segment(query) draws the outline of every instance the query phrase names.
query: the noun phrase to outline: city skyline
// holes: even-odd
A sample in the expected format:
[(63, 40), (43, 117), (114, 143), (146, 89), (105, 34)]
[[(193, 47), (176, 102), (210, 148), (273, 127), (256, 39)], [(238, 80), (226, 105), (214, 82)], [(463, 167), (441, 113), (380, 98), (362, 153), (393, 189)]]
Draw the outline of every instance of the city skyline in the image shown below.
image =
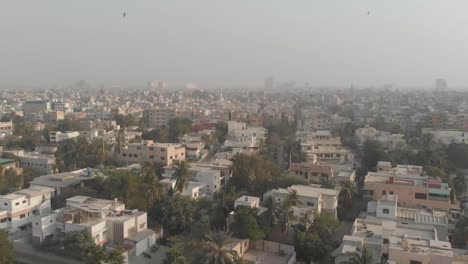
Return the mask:
[(0, 69), (2, 73), (1, 85), (47, 86), (68, 84), (83, 79), (97, 84), (116, 85), (139, 85), (154, 79), (166, 80), (170, 83), (182, 84), (193, 82), (207, 86), (263, 86), (264, 76), (274, 76), (276, 80), (294, 80), (299, 84), (308, 82), (312, 85), (346, 87), (352, 84), (363, 86), (377, 86), (389, 83), (411, 87), (432, 87), (436, 78), (447, 79), (450, 87), (467, 87), (468, 83), (463, 67), (467, 55), (461, 52), (468, 43), (468, 35), (461, 25), (468, 23), (468, 19), (463, 12), (468, 5), (465, 1), (451, 1), (450, 5), (436, 1), (395, 1), (384, 3), (372, 1), (354, 1), (350, 3), (339, 3), (332, 1), (298, 1), (293, 4), (274, 1), (219, 3), (215, 1), (198, 1), (194, 3), (179, 1), (164, 2), (142, 1), (135, 3), (124, 1), (83, 1), (71, 4), (50, 0), (39, 3), (13, 2), (4, 5), (6, 11), (0, 19), (0, 30), (5, 40), (0, 47)]

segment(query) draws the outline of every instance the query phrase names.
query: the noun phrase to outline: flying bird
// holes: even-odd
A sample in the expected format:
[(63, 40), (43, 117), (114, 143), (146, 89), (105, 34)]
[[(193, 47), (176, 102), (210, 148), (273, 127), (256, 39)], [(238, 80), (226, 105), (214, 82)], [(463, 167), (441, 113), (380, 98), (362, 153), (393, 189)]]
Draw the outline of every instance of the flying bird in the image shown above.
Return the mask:
[(124, 11), (123, 16), (124, 17), (126, 17), (126, 13)]
[(369, 10), (367, 14), (370, 15), (370, 11)]

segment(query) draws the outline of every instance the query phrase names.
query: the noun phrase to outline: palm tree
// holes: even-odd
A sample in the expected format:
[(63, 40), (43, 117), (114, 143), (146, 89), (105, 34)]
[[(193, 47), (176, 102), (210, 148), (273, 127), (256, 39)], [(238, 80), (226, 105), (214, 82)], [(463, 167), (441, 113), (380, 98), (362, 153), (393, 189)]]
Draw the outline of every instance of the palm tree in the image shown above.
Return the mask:
[(301, 203), (299, 200), (296, 190), (291, 190), (288, 197), (285, 201), (285, 202), (289, 207), (292, 206), (296, 206)]
[(267, 222), (269, 226), (276, 224), (279, 210), (279, 205), (274, 199), (271, 195), (265, 202), (265, 205), (267, 209), (266, 211), (267, 213)]
[(144, 162), (141, 167), (140, 176), (141, 177), (142, 177), (144, 181), (152, 181), (152, 178), (157, 178), (155, 164), (150, 162)]
[(343, 182), (341, 185), (341, 190), (339, 194), (339, 198), (340, 204), (345, 206), (348, 207), (351, 205), (353, 196), (357, 193), (355, 185), (350, 182)]
[(233, 241), (232, 240), (231, 234), (221, 231), (214, 231), (205, 236), (205, 240), (203, 242), (202, 247), (206, 253), (206, 259), (205, 264), (234, 264), (236, 259), (237, 252), (229, 248), (229, 244)]
[(288, 231), (292, 224), (294, 217), (293, 212), (290, 207), (286, 204), (284, 204), (279, 208), (278, 215), (278, 223), (281, 228), (281, 233), (282, 233), (285, 240), (286, 240), (286, 236)]
[(145, 162), (142, 167), (140, 176), (143, 178), (143, 183), (146, 200), (147, 204), (146, 203), (146, 208), (149, 208), (154, 202), (155, 201), (160, 199), (162, 195), (163, 192), (162, 187), (156, 174), (156, 171), (154, 163), (146, 162)]
[(176, 170), (174, 174), (174, 178), (176, 179), (175, 190), (181, 193), (185, 189), (187, 188), (190, 180), (191, 180), (189, 172), (189, 166), (187, 162), (185, 161), (180, 161), (177, 165)]
[(360, 254), (356, 252), (351, 253), (347, 253), (350, 257), (349, 261), (345, 262), (345, 264), (372, 264), (372, 253), (370, 252), (364, 247), (362, 254)]
[(127, 142), (127, 138), (124, 127), (116, 133), (115, 138), (115, 152), (119, 154), (121, 153), (121, 151), (125, 146)]

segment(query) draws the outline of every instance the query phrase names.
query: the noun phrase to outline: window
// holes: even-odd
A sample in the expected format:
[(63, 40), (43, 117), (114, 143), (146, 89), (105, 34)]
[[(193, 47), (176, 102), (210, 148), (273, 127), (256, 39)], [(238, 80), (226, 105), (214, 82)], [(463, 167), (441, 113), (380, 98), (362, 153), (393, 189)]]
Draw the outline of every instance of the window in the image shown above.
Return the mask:
[(165, 160), (165, 157), (161, 157), (161, 160)]
[(382, 192), (382, 195), (386, 195), (386, 191), (384, 189)]
[(150, 159), (154, 159), (154, 156), (150, 155), (149, 157)]
[(165, 149), (161, 148), (160, 150), (161, 152), (165, 152)]
[(124, 157), (128, 156), (124, 153), (121, 155)]
[(312, 207), (314, 206), (314, 203), (312, 202), (307, 202), (307, 204), (306, 202), (307, 206)]
[(385, 214), (389, 214), (389, 209), (384, 208), (383, 210), (382, 208), (382, 213)]
[(22, 219), (26, 217), (26, 216), (27, 215), (23, 214), (18, 217), (21, 219)]
[(395, 193), (392, 191), (390, 191), (390, 195), (393, 195)]
[(389, 239), (384, 238), (383, 240), (383, 244), (389, 244)]
[(427, 198), (427, 194), (423, 193), (415, 193), (415, 199), (421, 199), (426, 200)]
[(137, 150), (141, 150), (141, 146), (140, 148), (138, 145)]
[(26, 203), (26, 200), (23, 200), (22, 202), (23, 204)]
[(170, 155), (170, 159), (173, 159), (172, 155), (171, 157)]
[(145, 227), (146, 223), (142, 223), (141, 225), (140, 223), (140, 229), (146, 228)]
[(152, 151), (154, 150), (154, 147), (149, 147), (149, 150)]
[(5, 219), (1, 219), (0, 222), (1, 223), (5, 223), (7, 220), (7, 218), (3, 218)]
[(410, 263), (411, 264), (422, 264), (422, 262), (420, 261), (411, 260)]
[(132, 155), (136, 158), (138, 158), (138, 155), (136, 154)]
[(318, 173), (317, 172), (313, 172), (312, 175), (313, 176), (318, 176)]
[(4, 203), (4, 206), (8, 206), (8, 204), (6, 203)]
[(16, 206), (20, 205), (19, 204), (19, 202), (15, 203)]

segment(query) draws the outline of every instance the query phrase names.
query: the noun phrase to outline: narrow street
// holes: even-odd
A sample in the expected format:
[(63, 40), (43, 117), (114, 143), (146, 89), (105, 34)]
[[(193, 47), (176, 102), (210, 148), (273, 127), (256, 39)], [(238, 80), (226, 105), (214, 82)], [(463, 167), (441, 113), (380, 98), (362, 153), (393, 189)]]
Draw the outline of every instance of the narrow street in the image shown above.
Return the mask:
[(20, 242), (14, 241), (13, 245), (16, 256), (16, 262), (24, 264), (62, 264), (66, 263), (73, 264), (80, 264), (81, 262), (71, 259), (60, 256), (54, 254), (41, 251), (34, 249), (31, 245)]

